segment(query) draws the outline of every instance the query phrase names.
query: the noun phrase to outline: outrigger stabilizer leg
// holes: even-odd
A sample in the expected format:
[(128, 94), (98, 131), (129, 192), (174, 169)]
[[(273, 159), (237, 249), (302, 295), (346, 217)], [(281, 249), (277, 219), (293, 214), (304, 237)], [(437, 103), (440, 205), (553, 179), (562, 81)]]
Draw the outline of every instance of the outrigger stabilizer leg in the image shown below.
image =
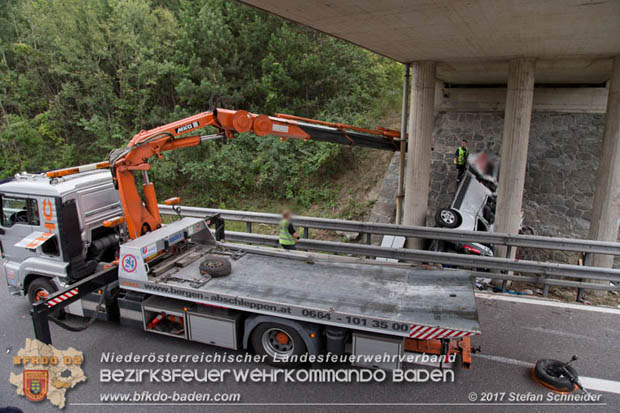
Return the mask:
[[(66, 288), (51, 295), (45, 300), (41, 300), (32, 304), (31, 314), (33, 323), (35, 338), (46, 344), (51, 344), (52, 342), (49, 324), (49, 320), (56, 321), (50, 314), (57, 311), (95, 291), (100, 290), (104, 288), (111, 283), (118, 280), (118, 267), (114, 265), (103, 269), (70, 285)], [(80, 330), (80, 328), (74, 328), (74, 332)], [(103, 291), (99, 292), (103, 297)]]

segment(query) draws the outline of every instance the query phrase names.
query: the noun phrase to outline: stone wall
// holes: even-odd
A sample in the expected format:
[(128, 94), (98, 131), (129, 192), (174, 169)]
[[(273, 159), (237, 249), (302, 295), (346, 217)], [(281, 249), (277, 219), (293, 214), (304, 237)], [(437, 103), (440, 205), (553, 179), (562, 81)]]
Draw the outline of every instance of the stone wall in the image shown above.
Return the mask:
[[(395, 152), (389, 164), (380, 187), (378, 195), (367, 221), (375, 223), (394, 223), (396, 215), (396, 198), (398, 191), (398, 179), (400, 159), (399, 158), (399, 152)], [(372, 235), (371, 240), (374, 245), (380, 245), (383, 235)]]
[[(533, 113), (532, 117), (523, 207), (525, 224), (533, 228), (535, 234), (549, 236), (587, 237), (590, 219), (595, 180), (604, 126), (604, 115), (590, 114)], [(456, 172), (452, 162), (453, 154), (463, 137), (468, 140), (471, 151), (489, 151), (500, 155), (503, 130), (503, 113), (463, 113), (449, 112), (436, 114), (433, 140), (432, 173), (429, 204), (428, 224), (434, 224), (434, 213), (438, 207), (449, 205), (454, 194)], [(576, 254), (555, 253), (533, 257), (532, 251), (521, 251), (520, 256), (539, 259), (549, 258), (566, 262), (576, 262)]]

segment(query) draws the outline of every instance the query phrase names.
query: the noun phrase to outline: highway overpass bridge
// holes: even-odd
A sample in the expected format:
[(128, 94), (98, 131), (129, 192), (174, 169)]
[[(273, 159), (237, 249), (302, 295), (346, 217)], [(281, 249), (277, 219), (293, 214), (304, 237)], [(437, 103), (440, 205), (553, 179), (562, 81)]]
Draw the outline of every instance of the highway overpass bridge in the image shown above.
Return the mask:
[[(427, 216), (434, 114), (438, 111), (504, 111), (504, 121), (501, 147), (502, 169), (500, 176), (496, 225), (498, 232), (517, 233), (522, 209), (532, 111), (606, 113), (606, 117), (590, 221), (589, 238), (614, 242), (618, 237), (620, 209), (620, 23), (620, 1), (576, 0), (476, 0), (472, 1), (450, 0), (383, 0), (242, 0), (247, 4), (355, 44), (403, 63), (413, 73), (410, 87), (405, 81), (405, 90), (410, 90), (410, 99), (403, 98), (403, 129), (408, 125), (407, 168), (400, 180), (406, 183), (402, 208), (403, 223), (407, 225), (424, 225)], [(611, 256), (598, 255), (593, 260), (593, 265), (611, 267), (613, 263)], [(416, 247), (416, 240), (411, 240), (410, 245)]]

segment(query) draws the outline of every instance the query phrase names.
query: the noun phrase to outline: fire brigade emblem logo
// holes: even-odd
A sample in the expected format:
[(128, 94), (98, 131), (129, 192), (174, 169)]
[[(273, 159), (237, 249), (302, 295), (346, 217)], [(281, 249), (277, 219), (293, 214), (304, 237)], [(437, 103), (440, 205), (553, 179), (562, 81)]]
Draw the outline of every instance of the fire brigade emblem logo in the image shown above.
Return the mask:
[(16, 395), (23, 396), (33, 402), (39, 402), (46, 399), (53, 405), (61, 409), (66, 405), (65, 397), (67, 392), (79, 383), (87, 380), (82, 368), (83, 360), (83, 353), (71, 347), (65, 350), (61, 350), (37, 340), (26, 339), (26, 345), (13, 356), (13, 366), (22, 369), (18, 373), (11, 371), (9, 377), (9, 381), (16, 389)]
[(23, 370), (23, 389), (25, 397), (30, 400), (37, 402), (43, 400), (46, 396), (48, 392), (48, 370)]
[(127, 272), (131, 272), (135, 271), (137, 267), (137, 263), (136, 259), (133, 255), (129, 254), (126, 254), (122, 259), (122, 266), (123, 270)]

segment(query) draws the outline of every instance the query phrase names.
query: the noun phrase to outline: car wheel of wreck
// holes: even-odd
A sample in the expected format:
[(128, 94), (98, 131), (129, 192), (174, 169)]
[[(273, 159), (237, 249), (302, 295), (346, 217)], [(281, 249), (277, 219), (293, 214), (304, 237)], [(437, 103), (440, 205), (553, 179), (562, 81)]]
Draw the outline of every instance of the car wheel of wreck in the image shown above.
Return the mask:
[(452, 209), (443, 208), (438, 210), (435, 216), (436, 224), (441, 227), (450, 228), (454, 228), (458, 227), (461, 223), (462, 219), (460, 215), (456, 210)]

